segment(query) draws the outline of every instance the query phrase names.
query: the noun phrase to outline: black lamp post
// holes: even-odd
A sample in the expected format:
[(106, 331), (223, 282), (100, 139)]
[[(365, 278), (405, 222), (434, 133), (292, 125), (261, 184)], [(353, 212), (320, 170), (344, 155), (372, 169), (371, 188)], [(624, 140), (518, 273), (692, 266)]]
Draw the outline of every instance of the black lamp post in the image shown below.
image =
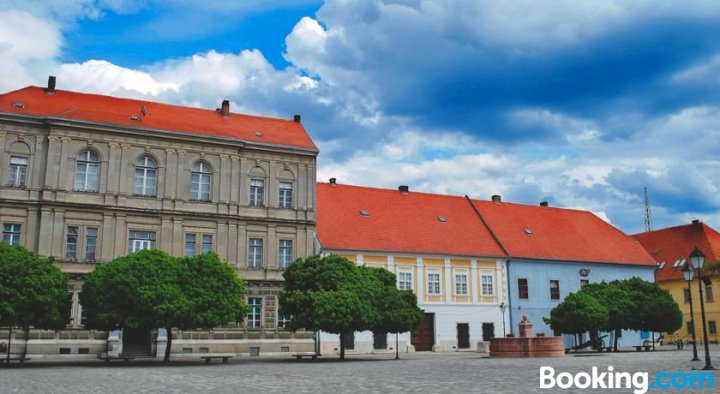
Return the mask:
[(702, 270), (705, 260), (705, 256), (696, 246), (690, 255), (689, 258), (696, 270), (698, 270), (698, 281), (701, 310), (701, 315), (703, 330), (703, 335), (705, 355), (705, 365), (703, 370), (712, 370), (716, 369), (712, 366), (709, 353), (709, 348), (704, 304), (702, 276)]
[(503, 301), (499, 306), (500, 309), (502, 314), (503, 324), (503, 337), (506, 337), (506, 333), (505, 316), (505, 311), (506, 311), (508, 307)]
[(682, 271), (684, 277), (688, 284), (688, 296), (690, 307), (690, 315), (692, 331), (691, 330), (693, 345), (693, 359), (690, 361), (700, 361), (698, 357), (697, 350), (696, 342), (695, 325), (693, 308), (691, 290), (691, 284), (693, 277), (694, 271), (690, 263), (687, 263)]

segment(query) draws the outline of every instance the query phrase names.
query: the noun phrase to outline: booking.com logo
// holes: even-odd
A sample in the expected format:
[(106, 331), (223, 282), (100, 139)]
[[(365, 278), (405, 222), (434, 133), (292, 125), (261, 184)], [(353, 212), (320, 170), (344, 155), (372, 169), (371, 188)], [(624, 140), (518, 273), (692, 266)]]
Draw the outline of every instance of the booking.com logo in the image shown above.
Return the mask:
[(564, 389), (574, 388), (581, 389), (634, 389), (633, 394), (645, 394), (649, 389), (698, 390), (714, 390), (714, 375), (709, 372), (685, 372), (681, 371), (673, 372), (661, 371), (655, 377), (654, 381), (650, 381), (648, 372), (638, 372), (632, 373), (615, 371), (613, 366), (608, 366), (606, 370), (601, 372), (597, 367), (592, 367), (591, 372), (580, 372), (576, 373), (562, 372), (556, 375), (554, 367), (542, 366), (540, 370), (540, 389), (547, 389), (557, 388)]

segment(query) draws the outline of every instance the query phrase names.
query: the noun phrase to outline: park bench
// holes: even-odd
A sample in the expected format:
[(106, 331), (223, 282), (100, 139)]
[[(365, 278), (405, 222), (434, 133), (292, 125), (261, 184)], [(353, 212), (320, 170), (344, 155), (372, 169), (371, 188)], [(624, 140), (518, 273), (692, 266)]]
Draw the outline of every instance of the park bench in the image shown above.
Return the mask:
[(233, 359), (233, 356), (229, 355), (207, 355), (199, 357), (204, 360), (206, 364), (210, 364), (213, 358), (214, 359), (222, 359), (222, 364), (227, 364), (229, 359)]
[(650, 345), (638, 345), (633, 347), (638, 351), (636, 352), (640, 352), (643, 347), (646, 351), (650, 351), (650, 350), (652, 346)]
[(18, 362), (22, 364), (26, 361), (30, 361), (31, 359), (27, 357), (15, 356), (10, 355), (12, 356), (9, 359), (5, 357), (0, 358), (0, 363), (6, 363), (8, 364), (12, 362)]
[(304, 357), (308, 357), (312, 359), (312, 360), (316, 360), (318, 356), (319, 355), (315, 352), (297, 352), (292, 354), (292, 356), (296, 358), (297, 360), (301, 360)]
[(106, 363), (110, 363), (110, 361), (121, 360), (125, 363), (127, 363), (130, 361), (135, 359), (135, 356), (126, 355), (122, 355), (114, 357), (108, 356), (98, 355), (98, 358), (105, 361)]

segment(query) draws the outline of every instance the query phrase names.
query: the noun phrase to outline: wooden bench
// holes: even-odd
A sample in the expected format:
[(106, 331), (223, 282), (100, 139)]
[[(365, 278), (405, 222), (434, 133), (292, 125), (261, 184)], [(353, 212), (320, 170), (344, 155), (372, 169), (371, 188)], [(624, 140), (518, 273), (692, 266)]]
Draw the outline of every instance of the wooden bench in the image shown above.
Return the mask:
[(615, 348), (611, 346), (609, 347), (607, 347), (605, 348), (606, 352), (613, 352), (611, 351)]
[(11, 356), (8, 360), (6, 357), (2, 357), (0, 360), (1, 363), (6, 363), (8, 364), (12, 362), (16, 361), (22, 364), (26, 361), (30, 361), (31, 359), (27, 357), (18, 357), (20, 356), (15, 357)]
[(640, 352), (643, 347), (646, 351), (650, 351), (650, 350), (652, 346), (650, 345), (638, 345), (633, 347), (638, 351), (636, 352)]
[(117, 360), (121, 360), (125, 363), (127, 363), (131, 360), (134, 360), (135, 356), (125, 356), (121, 355), (116, 357), (112, 357), (106, 356), (107, 357), (98, 356), (99, 359), (104, 360), (107, 364), (111, 361)]
[(316, 360), (318, 356), (319, 355), (315, 352), (296, 352), (298, 353), (294, 353), (291, 355), (297, 359), (298, 360), (300, 360), (304, 357), (308, 357), (312, 359), (312, 360)]
[(210, 364), (212, 359), (222, 359), (222, 364), (227, 364), (229, 359), (233, 358), (233, 356), (227, 355), (207, 355), (205, 356), (200, 356), (202, 357), (200, 358), (204, 360), (206, 364)]

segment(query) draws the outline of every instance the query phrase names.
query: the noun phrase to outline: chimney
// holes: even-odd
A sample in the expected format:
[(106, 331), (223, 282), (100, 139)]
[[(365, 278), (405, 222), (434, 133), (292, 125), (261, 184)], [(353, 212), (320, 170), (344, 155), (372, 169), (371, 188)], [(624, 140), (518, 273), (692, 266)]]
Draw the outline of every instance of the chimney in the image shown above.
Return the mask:
[(230, 113), (230, 105), (229, 100), (223, 100), (222, 103), (221, 109), (221, 113), (224, 118), (228, 118)]
[(46, 93), (51, 95), (55, 94), (56, 82), (56, 77), (54, 76), (49, 76), (48, 81), (47, 90), (46, 88)]
[(700, 222), (700, 220), (698, 219), (694, 219), (693, 221), (692, 219), (692, 224), (699, 224)]
[(403, 195), (407, 195), (409, 192), (409, 186), (405, 185), (400, 185), (398, 188), (398, 189)]
[(329, 181), (331, 185), (336, 185), (336, 178), (332, 177), (334, 178), (330, 178)]
[(301, 121), (301, 115), (297, 114), (295, 114), (293, 118), (293, 121), (297, 123), (300, 123)]
[(500, 195), (492, 195), (491, 198), (492, 202), (499, 203), (502, 201)]
[(542, 207), (548, 207), (549, 205), (547, 201), (542, 201), (538, 204)]

